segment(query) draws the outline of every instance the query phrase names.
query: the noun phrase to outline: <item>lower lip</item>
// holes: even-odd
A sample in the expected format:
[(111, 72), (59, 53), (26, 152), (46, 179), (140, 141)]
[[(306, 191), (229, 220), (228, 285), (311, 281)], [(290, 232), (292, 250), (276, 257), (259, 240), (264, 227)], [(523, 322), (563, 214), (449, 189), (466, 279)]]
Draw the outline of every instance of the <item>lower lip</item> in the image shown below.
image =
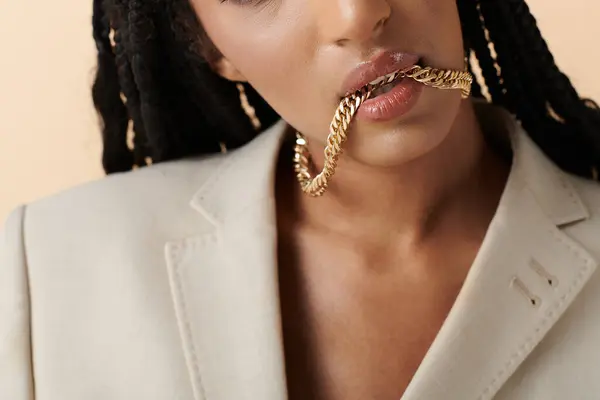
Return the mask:
[(387, 121), (402, 117), (410, 111), (416, 104), (423, 90), (423, 85), (412, 79), (403, 79), (390, 91), (377, 97), (368, 100), (362, 104), (357, 113), (357, 118), (364, 120), (379, 121)]

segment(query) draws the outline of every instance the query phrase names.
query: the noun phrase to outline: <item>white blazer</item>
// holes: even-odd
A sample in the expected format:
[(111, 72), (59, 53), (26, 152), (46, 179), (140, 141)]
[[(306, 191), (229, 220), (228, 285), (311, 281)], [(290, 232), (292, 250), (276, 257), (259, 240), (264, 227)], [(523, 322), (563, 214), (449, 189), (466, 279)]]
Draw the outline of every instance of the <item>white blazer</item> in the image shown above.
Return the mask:
[[(275, 209), (273, 192), (275, 163), (285, 125), (282, 121), (248, 145), (227, 155), (173, 162), (110, 177), (15, 210), (9, 218), (0, 239), (0, 400), (286, 400), (286, 389), (277, 278)], [(402, 400), (460, 400), (483, 399), (516, 400), (600, 400), (600, 274), (595, 273), (600, 255), (600, 185), (562, 173), (512, 120), (514, 162), (508, 183), (488, 233), (455, 304)]]

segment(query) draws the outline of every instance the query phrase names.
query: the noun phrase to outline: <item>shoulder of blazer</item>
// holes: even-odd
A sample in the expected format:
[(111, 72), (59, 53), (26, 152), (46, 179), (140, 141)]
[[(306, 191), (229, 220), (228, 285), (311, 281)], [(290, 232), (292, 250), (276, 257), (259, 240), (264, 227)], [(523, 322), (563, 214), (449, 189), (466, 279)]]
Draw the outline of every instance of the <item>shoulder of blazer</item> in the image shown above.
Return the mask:
[[(97, 181), (78, 186), (28, 205), (25, 212), (24, 231), (27, 238), (28, 250), (58, 246), (80, 245), (84, 243), (127, 243), (131, 246), (143, 246), (144, 242), (150, 240), (160, 243), (180, 238), (201, 234), (214, 228), (210, 220), (191, 205), (198, 198), (197, 194), (206, 190), (216, 178), (225, 175), (235, 164), (237, 169), (259, 169), (262, 165), (257, 159), (266, 158), (263, 153), (272, 151), (277, 146), (265, 146), (266, 143), (277, 143), (284, 126), (281, 120), (247, 145), (225, 154), (217, 154), (161, 163), (128, 172), (111, 175)], [(238, 196), (236, 186), (247, 184), (234, 177), (218, 188), (218, 198), (222, 204), (224, 199)], [(239, 163), (245, 159), (250, 159), (250, 163)]]
[(217, 155), (203, 158), (188, 159), (162, 163), (128, 172), (111, 175), (96, 181), (78, 186), (29, 204), (26, 209), (25, 229), (26, 235), (37, 234), (50, 238), (58, 236), (80, 236), (93, 231), (97, 239), (100, 231), (116, 235), (132, 229), (138, 237), (145, 232), (155, 232), (163, 226), (169, 226), (193, 216), (198, 220), (198, 214), (191, 211), (189, 201), (201, 185), (211, 177), (228, 156)]

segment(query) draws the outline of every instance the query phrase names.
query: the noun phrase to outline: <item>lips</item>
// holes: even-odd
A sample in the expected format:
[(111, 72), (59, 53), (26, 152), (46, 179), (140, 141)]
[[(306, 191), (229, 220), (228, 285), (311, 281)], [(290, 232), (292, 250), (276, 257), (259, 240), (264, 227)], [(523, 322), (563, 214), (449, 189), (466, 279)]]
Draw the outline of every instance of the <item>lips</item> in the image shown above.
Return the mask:
[(371, 60), (361, 64), (352, 71), (350, 73), (344, 81), (340, 93), (341, 98), (360, 89), (366, 85), (382, 78), (399, 70), (407, 68), (412, 66), (418, 64), (420, 58), (418, 55), (396, 51), (381, 51), (372, 58)]
[(371, 98), (362, 104), (357, 113), (357, 118), (374, 122), (380, 122), (392, 120), (402, 117), (411, 111), (415, 106), (423, 90), (423, 85), (411, 79), (401, 79), (393, 83), (389, 91)]

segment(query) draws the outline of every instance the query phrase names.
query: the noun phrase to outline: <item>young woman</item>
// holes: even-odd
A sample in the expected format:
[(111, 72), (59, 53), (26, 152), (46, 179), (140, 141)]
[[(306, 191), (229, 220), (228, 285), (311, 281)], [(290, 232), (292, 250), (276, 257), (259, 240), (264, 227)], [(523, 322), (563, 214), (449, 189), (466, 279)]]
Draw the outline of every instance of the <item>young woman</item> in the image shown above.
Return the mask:
[[(600, 254), (600, 187), (596, 181), (600, 162), (600, 112), (593, 102), (581, 99), (565, 75), (558, 70), (524, 0), (96, 0), (93, 26), (100, 61), (93, 96), (103, 121), (104, 163), (108, 178), (20, 208), (9, 217), (0, 241), (0, 398), (10, 400), (152, 399), (163, 400), (344, 400), (597, 399), (600, 392), (600, 275), (595, 272)], [(471, 81), (470, 68), (477, 60), (484, 80)]]

